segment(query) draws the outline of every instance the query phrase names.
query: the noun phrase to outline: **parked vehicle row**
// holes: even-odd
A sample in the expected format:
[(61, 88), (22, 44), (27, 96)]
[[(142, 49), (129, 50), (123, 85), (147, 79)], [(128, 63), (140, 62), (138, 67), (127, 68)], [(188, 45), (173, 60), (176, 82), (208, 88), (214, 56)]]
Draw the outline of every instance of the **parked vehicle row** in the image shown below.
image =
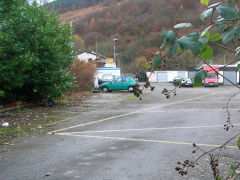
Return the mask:
[[(137, 74), (137, 76), (135, 78), (122, 76), (116, 76), (109, 74), (104, 74), (100, 80), (99, 79), (99, 84), (102, 91), (105, 92), (110, 92), (114, 90), (128, 90), (129, 92), (133, 91), (134, 87), (137, 85), (139, 80), (144, 81), (142, 82), (146, 81), (147, 77), (143, 74)], [(203, 80), (203, 84), (205, 87), (210, 86), (218, 86), (218, 77), (216, 72), (217, 70), (218, 73), (219, 69), (216, 65), (213, 70), (208, 66), (202, 68), (204, 69), (207, 73), (207, 77)], [(179, 85), (183, 87), (193, 87), (193, 83), (191, 79), (189, 78), (175, 77), (172, 83), (176, 85)]]

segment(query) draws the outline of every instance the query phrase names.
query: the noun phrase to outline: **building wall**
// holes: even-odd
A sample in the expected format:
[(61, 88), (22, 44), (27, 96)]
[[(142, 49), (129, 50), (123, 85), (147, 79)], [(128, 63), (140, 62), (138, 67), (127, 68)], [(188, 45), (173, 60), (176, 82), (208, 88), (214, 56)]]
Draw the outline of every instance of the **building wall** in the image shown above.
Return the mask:
[(173, 81), (174, 77), (178, 76), (178, 71), (167, 71), (168, 82), (169, 82)]
[(100, 79), (103, 74), (109, 74), (117, 76), (120, 76), (121, 72), (120, 74), (120, 68), (100, 68), (96, 70), (95, 77), (99, 78)]
[[(157, 73), (160, 72), (166, 72), (167, 74), (167, 81), (169, 82), (173, 81), (174, 78), (180, 76), (186, 78), (188, 77), (188, 71), (155, 71), (151, 76), (149, 80), (151, 81), (149, 82), (157, 82)], [(149, 77), (150, 73), (151, 72), (147, 72), (147, 76)]]
[[(179, 76), (179, 72), (180, 74), (185, 76), (185, 78), (188, 78), (188, 71), (155, 71), (154, 73), (148, 72), (147, 73), (148, 78), (150, 75), (149, 82), (157, 82), (157, 73), (160, 72), (165, 72), (167, 73), (167, 77), (168, 81), (169, 82), (173, 81), (174, 77), (178, 77)], [(224, 81), (222, 76), (219, 75), (218, 77), (219, 79), (219, 84), (223, 84)], [(235, 73), (237, 74), (236, 77), (238, 85), (239, 83), (239, 72)], [(219, 71), (219, 73), (223, 75), (223, 71)]]
[(107, 62), (106, 63), (104, 67), (107, 68), (116, 68), (116, 63), (112, 62), (111, 63)]
[(176, 77), (180, 77), (187, 78), (188, 76), (188, 71), (167, 71), (168, 77), (168, 82), (174, 81), (172, 80)]
[[(223, 84), (223, 77), (219, 75), (218, 76), (219, 80), (219, 84)], [(223, 75), (223, 71), (219, 71), (219, 74)]]
[(239, 71), (237, 71), (237, 82), (239, 85)]
[(156, 72), (152, 73), (150, 72), (146, 72), (147, 76), (148, 78), (149, 76), (149, 81), (152, 82), (157, 82)]

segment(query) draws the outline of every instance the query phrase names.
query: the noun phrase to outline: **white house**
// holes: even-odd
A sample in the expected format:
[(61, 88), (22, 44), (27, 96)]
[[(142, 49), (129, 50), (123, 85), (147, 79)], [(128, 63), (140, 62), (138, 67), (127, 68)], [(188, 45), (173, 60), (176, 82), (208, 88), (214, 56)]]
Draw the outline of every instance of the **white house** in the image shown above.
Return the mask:
[(114, 59), (108, 58), (105, 56), (99, 54), (93, 51), (91, 52), (87, 51), (83, 51), (85, 52), (82, 52), (78, 55), (77, 56), (78, 59), (86, 62), (91, 61), (96, 61), (98, 62), (98, 66), (101, 68), (116, 68), (116, 63), (112, 60)]
[(104, 56), (96, 53), (94, 51), (90, 52), (89, 51), (85, 51), (83, 52), (82, 52), (78, 55), (77, 56), (78, 59), (81, 60), (88, 62), (89, 61), (93, 60), (93, 61), (97, 59), (107, 60), (106, 59), (108, 58)]

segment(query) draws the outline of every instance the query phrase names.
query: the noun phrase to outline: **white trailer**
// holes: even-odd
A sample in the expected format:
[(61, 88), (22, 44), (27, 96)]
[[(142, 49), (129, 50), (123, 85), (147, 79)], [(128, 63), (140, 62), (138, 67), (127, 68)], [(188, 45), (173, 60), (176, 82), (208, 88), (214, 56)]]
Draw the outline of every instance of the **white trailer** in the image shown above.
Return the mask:
[(94, 76), (94, 87), (97, 88), (99, 87), (98, 83), (101, 79), (103, 75), (109, 75), (116, 76), (120, 76), (121, 74), (120, 68), (98, 68), (96, 71), (95, 75)]

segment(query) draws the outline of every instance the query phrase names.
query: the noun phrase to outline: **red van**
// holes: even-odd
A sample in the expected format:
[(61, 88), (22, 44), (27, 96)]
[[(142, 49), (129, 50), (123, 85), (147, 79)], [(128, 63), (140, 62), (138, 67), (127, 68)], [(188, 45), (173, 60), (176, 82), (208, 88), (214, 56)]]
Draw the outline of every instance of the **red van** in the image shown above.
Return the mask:
[[(203, 69), (203, 70), (207, 72), (207, 77), (205, 78), (203, 83), (205, 87), (209, 86), (213, 86), (218, 87), (218, 79), (219, 81), (217, 73), (215, 71), (219, 72), (219, 67), (217, 66), (212, 66), (212, 68), (208, 66), (204, 66)], [(211, 69), (213, 68), (214, 70)]]

